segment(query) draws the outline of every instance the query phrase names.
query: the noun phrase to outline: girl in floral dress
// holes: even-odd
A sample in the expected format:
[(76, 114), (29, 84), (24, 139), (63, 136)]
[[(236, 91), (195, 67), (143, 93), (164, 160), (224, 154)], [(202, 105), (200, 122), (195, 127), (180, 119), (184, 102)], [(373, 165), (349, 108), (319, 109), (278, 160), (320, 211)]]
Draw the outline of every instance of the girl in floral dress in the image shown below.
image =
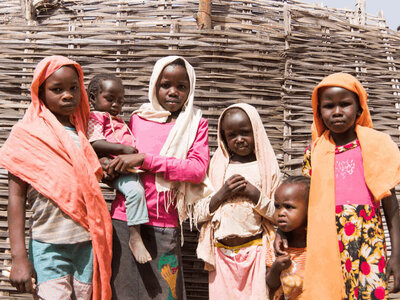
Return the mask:
[[(302, 299), (388, 299), (387, 276), (394, 275), (394, 287), (392, 292), (400, 291), (400, 223), (398, 203), (394, 191), (395, 186), (400, 182), (400, 154), (397, 146), (389, 136), (372, 129), (372, 123), (367, 104), (367, 93), (357, 79), (348, 74), (336, 73), (325, 78), (317, 85), (312, 95), (312, 104), (314, 116), (313, 133), (314, 141), (306, 151), (304, 163), (303, 174), (311, 177), (311, 185), (308, 215), (307, 240), (307, 255)], [(392, 248), (391, 258), (387, 261), (383, 227), (379, 208), (382, 203), (390, 235)]]

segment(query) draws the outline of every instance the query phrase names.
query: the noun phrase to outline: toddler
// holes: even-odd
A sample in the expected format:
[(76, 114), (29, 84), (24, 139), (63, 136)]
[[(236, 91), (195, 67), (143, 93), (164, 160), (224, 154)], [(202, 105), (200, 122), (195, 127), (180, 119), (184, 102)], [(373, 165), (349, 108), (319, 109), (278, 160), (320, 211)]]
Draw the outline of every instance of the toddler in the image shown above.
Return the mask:
[[(89, 140), (98, 156), (115, 156), (121, 154), (127, 154), (138, 153), (135, 147), (135, 140), (131, 131), (119, 115), (121, 113), (124, 100), (124, 88), (121, 79), (111, 74), (101, 74), (95, 76), (88, 85), (88, 94), (89, 100), (94, 108), (90, 115), (87, 134)], [(140, 225), (149, 222), (144, 189), (138, 174), (131, 173), (126, 175), (119, 175), (112, 183), (113, 187), (122, 193), (125, 197), (126, 212), (129, 229), (129, 246), (136, 260), (140, 263), (145, 263), (151, 260), (151, 257), (143, 243), (140, 233)], [(138, 169), (131, 169), (132, 172)]]
[(304, 271), (306, 251), (306, 238), (307, 212), (310, 182), (309, 178), (302, 176), (291, 176), (284, 180), (275, 193), (275, 210), (274, 217), (275, 223), (280, 230), (285, 233), (288, 245), (285, 255), (278, 256), (271, 265), (271, 257), (267, 257), (267, 266), (268, 266), (266, 278), (267, 285), (269, 289), (270, 299), (297, 299), (301, 293)]

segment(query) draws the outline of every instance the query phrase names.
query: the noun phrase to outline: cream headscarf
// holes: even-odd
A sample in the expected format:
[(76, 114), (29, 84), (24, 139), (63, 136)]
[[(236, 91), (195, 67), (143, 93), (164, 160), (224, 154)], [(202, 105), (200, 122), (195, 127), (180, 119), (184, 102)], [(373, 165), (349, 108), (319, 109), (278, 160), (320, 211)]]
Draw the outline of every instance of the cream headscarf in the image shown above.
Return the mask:
[[(234, 108), (242, 109), (249, 117), (252, 126), (255, 144), (255, 150), (256, 157), (259, 167), (262, 188), (260, 197), (273, 199), (273, 195), (280, 182), (280, 172), (277, 160), (264, 128), (262, 121), (256, 109), (251, 105), (244, 103), (239, 103), (230, 106), (223, 111), (219, 119), (218, 126), (218, 147), (210, 162), (209, 175), (213, 188), (217, 191), (222, 187), (225, 181), (225, 173), (229, 164), (230, 156), (222, 137), (221, 130), (221, 121), (227, 110)], [(214, 247), (212, 223), (211, 220), (203, 224), (200, 231), (199, 242), (197, 250), (198, 257), (205, 261), (207, 270), (213, 270), (215, 261), (214, 256)], [(274, 230), (271, 222), (267, 221), (264, 224), (264, 244), (269, 239), (273, 239), (272, 235)], [(269, 215), (271, 219), (274, 212), (274, 204), (272, 199), (270, 204), (266, 209), (265, 215)], [(209, 201), (204, 201), (204, 204), (209, 206)], [(203, 203), (199, 203), (201, 206)]]
[[(185, 159), (190, 148), (195, 140), (199, 124), (202, 114), (201, 110), (193, 107), (195, 86), (196, 78), (194, 69), (183, 57), (177, 56), (168, 56), (158, 60), (154, 66), (149, 85), (149, 99), (150, 103), (143, 104), (134, 114), (138, 114), (142, 118), (156, 122), (163, 123), (167, 121), (170, 112), (165, 110), (160, 104), (156, 95), (156, 84), (161, 73), (166, 66), (179, 59), (184, 61), (186, 70), (190, 81), (190, 91), (186, 102), (183, 107), (160, 152), (160, 156), (173, 157), (180, 159)], [(156, 189), (158, 193), (163, 193), (166, 197), (166, 210), (170, 206), (173, 201), (170, 191), (175, 190), (176, 206), (178, 212), (180, 223), (188, 218), (192, 219), (193, 204), (198, 200), (204, 197), (211, 192), (207, 177), (199, 184), (184, 182), (172, 182), (165, 179), (161, 173), (155, 174)]]

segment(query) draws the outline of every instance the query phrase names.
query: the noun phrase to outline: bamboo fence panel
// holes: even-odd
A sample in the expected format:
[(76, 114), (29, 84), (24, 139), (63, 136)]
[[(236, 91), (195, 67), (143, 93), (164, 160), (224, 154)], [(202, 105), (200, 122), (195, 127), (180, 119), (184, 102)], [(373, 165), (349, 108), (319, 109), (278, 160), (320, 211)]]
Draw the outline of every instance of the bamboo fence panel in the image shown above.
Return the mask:
[[(131, 112), (147, 101), (147, 87), (154, 62), (160, 57), (176, 54), (184, 56), (196, 68), (196, 102), (209, 122), (211, 153), (216, 149), (217, 119), (223, 109), (232, 103), (247, 102), (257, 107), (283, 171), (287, 174), (299, 174), (304, 150), (310, 141), (310, 128), (312, 117), (310, 98), (313, 87), (325, 76), (333, 72), (344, 71), (357, 76), (367, 89), (375, 127), (390, 134), (400, 144), (399, 119), (400, 36), (386, 28), (384, 18), (365, 14), (361, 16), (355, 10), (326, 8), (290, 0), (285, 1), (261, 0), (232, 1), (214, 0), (212, 4), (212, 28), (199, 30), (194, 16), (198, 11), (198, 1), (168, 0), (103, 0), (63, 0), (55, 6), (42, 7), (36, 11), (36, 20), (25, 20), (19, 0), (0, 1), (0, 145), (5, 141), (12, 127), (23, 115), (29, 104), (29, 88), (34, 67), (44, 56), (56, 54), (67, 55), (81, 64), (86, 77), (85, 84), (97, 73), (112, 72), (121, 77), (125, 86), (126, 102), (123, 112), (127, 121)], [(197, 260), (195, 254), (197, 232), (188, 230), (188, 224), (184, 224), (185, 243), (183, 250), (183, 261), (188, 299), (208, 299), (207, 274), (203, 270), (203, 263)], [(7, 226), (7, 173), (1, 169), (0, 174), (0, 270), (6, 268), (10, 260)], [(0, 277), (0, 298), (19, 299), (5, 276)], [(113, 192), (103, 186), (108, 204), (113, 197)], [(365, 24), (360, 25), (361, 18)]]

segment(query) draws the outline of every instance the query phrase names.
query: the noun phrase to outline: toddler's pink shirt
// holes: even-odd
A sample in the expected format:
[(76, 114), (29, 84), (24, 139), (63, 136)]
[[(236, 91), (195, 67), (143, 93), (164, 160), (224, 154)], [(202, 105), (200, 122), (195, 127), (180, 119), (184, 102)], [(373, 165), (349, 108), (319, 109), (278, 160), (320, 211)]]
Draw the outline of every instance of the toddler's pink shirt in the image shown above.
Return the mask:
[[(177, 211), (174, 207), (170, 207), (168, 212), (165, 210), (163, 193), (157, 194), (155, 183), (155, 173), (163, 173), (165, 179), (172, 181), (183, 181), (197, 183), (201, 183), (206, 173), (209, 161), (208, 132), (208, 121), (201, 117), (196, 137), (192, 145), (187, 154), (187, 159), (179, 159), (172, 157), (159, 156), (159, 154), (167, 138), (170, 131), (175, 123), (160, 123), (147, 120), (142, 118), (135, 114), (132, 117), (129, 125), (136, 140), (136, 146), (139, 152), (147, 154), (141, 168), (148, 171), (141, 174), (141, 179), (144, 187), (149, 217), (149, 225), (161, 227), (177, 227), (178, 223), (178, 216)], [(111, 218), (126, 221), (126, 212), (123, 196), (118, 192), (112, 204), (111, 213)], [(158, 207), (159, 215), (157, 218), (157, 198), (159, 203)]]
[(377, 203), (373, 202), (373, 197), (366, 184), (364, 174), (363, 160), (360, 145), (354, 148), (340, 153), (335, 154), (335, 193), (336, 205), (354, 204), (363, 205), (373, 205), (379, 209), (379, 202)]
[(125, 123), (119, 116), (111, 116), (108, 112), (95, 111), (91, 111), (88, 123), (87, 135), (89, 142), (93, 142), (97, 140), (106, 140), (107, 142), (128, 145), (134, 147), (135, 145), (135, 139), (129, 130), (128, 126)]

